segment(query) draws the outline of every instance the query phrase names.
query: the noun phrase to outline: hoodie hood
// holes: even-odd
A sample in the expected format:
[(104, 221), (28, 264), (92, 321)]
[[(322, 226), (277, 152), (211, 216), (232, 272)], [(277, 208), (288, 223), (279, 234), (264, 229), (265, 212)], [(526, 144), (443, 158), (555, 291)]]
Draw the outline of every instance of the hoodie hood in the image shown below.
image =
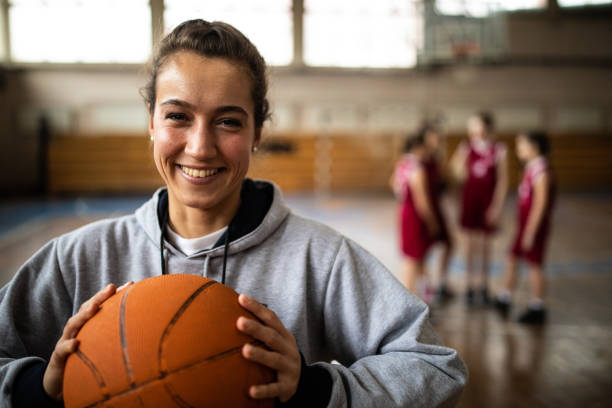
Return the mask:
[[(242, 186), (241, 195), (241, 201), (238, 211), (230, 223), (228, 255), (243, 251), (261, 243), (276, 230), (290, 213), (289, 209), (282, 198), (282, 194), (278, 186), (268, 181), (245, 179)], [(159, 188), (154, 194), (153, 198), (141, 206), (135, 213), (138, 222), (148, 236), (159, 249), (161, 237), (167, 217), (168, 207), (168, 194), (167, 187)], [(212, 257), (222, 256), (224, 251), (223, 244), (226, 238), (227, 231), (210, 250), (201, 252), (191, 256), (196, 257), (205, 254)]]

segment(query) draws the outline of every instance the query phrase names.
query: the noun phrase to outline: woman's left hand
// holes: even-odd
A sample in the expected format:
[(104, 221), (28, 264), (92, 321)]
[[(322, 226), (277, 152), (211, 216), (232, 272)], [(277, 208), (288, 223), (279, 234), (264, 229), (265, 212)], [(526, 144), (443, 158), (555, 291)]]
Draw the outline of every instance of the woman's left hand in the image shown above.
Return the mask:
[(250, 344), (244, 344), (242, 354), (246, 359), (268, 367), (277, 372), (276, 382), (250, 386), (249, 395), (254, 399), (271, 398), (278, 398), (282, 403), (287, 401), (296, 393), (301, 372), (301, 356), (295, 338), (284, 326), (275, 313), (248, 296), (241, 294), (238, 299), (240, 305), (255, 315), (261, 322), (241, 316), (237, 321), (236, 326), (242, 332), (264, 343), (267, 349)]

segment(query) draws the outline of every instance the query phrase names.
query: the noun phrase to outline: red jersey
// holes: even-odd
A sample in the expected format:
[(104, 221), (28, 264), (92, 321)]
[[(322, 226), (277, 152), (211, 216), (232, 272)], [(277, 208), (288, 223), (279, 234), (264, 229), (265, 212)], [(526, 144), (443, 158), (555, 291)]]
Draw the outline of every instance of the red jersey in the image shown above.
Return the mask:
[(400, 240), (401, 249), (404, 254), (414, 259), (420, 260), (424, 258), (425, 253), (431, 244), (426, 225), (420, 217), (418, 213), (410, 186), (410, 182), (418, 170), (423, 169), (423, 165), (419, 159), (414, 155), (410, 154), (405, 154), (400, 160), (396, 168), (394, 180), (394, 189), (400, 200), (399, 214)]
[[(533, 263), (538, 264), (542, 263), (545, 248), (550, 228), (551, 219), (555, 198), (555, 186), (548, 160), (542, 157), (538, 157), (527, 164), (524, 171), (522, 180), (518, 189), (518, 230), (511, 250), (512, 254), (518, 257), (523, 257)], [(544, 210), (543, 217), (536, 231), (532, 248), (525, 251), (521, 246), (525, 228), (533, 204), (534, 194), (534, 186), (538, 179), (544, 174), (548, 174), (549, 181), (548, 186), (548, 199)]]
[(482, 142), (477, 144), (472, 143), (460, 145), (459, 149), (467, 149), (466, 155), (467, 177), (463, 189), (460, 223), (462, 227), (472, 230), (480, 230), (486, 232), (490, 232), (494, 230), (494, 226), (488, 225), (485, 218), (485, 214), (492, 201), (497, 181), (497, 166), (500, 160), (502, 160), (506, 153), (506, 149), (503, 143)]
[[(405, 255), (418, 260), (422, 260), (431, 244), (442, 237), (431, 238), (425, 222), (421, 218), (418, 212), (410, 185), (411, 180), (419, 170), (425, 171), (428, 197), (436, 216), (440, 215), (439, 221), (446, 238), (448, 238), (444, 222), (441, 211), (436, 211), (436, 205), (438, 201), (439, 177), (436, 163), (422, 162), (415, 155), (405, 154), (397, 165), (393, 182), (395, 191), (401, 201), (399, 212), (400, 239), (401, 249)], [(430, 173), (434, 178), (430, 180)]]

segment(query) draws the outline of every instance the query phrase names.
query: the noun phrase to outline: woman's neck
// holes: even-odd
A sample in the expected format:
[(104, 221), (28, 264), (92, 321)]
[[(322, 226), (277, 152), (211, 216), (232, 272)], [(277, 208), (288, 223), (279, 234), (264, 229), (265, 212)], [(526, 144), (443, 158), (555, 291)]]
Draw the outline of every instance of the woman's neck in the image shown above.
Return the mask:
[(230, 197), (213, 208), (207, 209), (203, 209), (185, 206), (180, 204), (176, 205), (174, 200), (170, 195), (168, 208), (169, 214), (169, 221), (171, 228), (183, 238), (195, 238), (207, 235), (217, 231), (229, 225), (240, 205), (240, 189), (234, 197)]

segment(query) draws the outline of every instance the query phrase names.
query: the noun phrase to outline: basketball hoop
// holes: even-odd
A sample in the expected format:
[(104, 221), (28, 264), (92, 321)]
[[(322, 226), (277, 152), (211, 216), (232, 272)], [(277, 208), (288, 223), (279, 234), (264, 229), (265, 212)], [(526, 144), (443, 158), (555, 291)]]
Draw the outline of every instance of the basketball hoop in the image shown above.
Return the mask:
[(475, 56), (480, 55), (481, 51), (480, 42), (473, 40), (471, 41), (461, 41), (455, 42), (451, 45), (451, 49), (452, 55), (454, 59), (462, 59)]

